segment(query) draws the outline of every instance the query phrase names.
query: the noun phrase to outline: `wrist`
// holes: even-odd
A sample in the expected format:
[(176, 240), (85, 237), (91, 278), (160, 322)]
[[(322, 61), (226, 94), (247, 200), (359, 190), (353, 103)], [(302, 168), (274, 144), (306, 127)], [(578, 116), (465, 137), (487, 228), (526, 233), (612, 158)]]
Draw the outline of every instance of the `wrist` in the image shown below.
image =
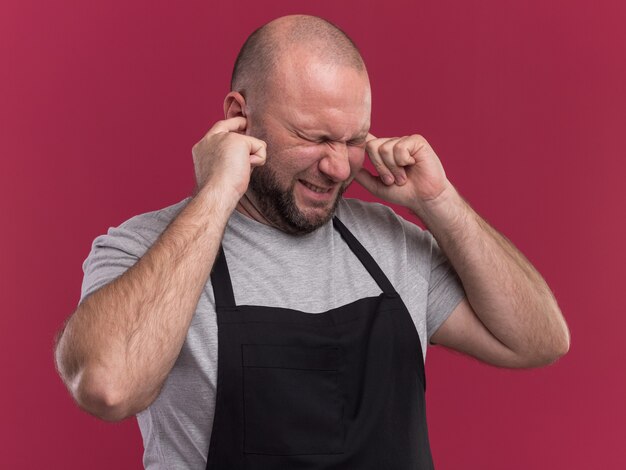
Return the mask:
[(422, 220), (429, 229), (434, 228), (440, 229), (446, 232), (451, 231), (463, 224), (468, 212), (468, 206), (456, 189), (448, 180), (445, 187), (438, 196), (432, 199), (421, 201), (409, 209)]
[(205, 185), (196, 192), (193, 198), (207, 211), (215, 215), (223, 214), (225, 220), (227, 220), (235, 209), (239, 200), (240, 196), (237, 191), (231, 188), (209, 185)]

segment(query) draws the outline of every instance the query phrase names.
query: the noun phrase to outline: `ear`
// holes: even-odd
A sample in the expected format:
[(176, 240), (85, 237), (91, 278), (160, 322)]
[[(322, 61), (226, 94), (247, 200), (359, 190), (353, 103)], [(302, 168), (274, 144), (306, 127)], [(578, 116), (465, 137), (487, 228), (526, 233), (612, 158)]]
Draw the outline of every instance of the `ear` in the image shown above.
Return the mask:
[(224, 114), (226, 119), (234, 117), (241, 116), (246, 117), (246, 107), (245, 98), (239, 92), (231, 91), (226, 96), (224, 100)]

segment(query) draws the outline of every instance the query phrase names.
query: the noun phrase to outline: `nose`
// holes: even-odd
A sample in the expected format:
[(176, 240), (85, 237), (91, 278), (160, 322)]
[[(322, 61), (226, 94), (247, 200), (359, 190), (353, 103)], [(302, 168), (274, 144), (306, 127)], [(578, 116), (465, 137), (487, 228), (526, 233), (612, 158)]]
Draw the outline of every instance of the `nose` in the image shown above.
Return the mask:
[(348, 148), (345, 143), (340, 143), (334, 142), (327, 145), (327, 150), (318, 165), (319, 170), (334, 182), (342, 182), (347, 180), (350, 176), (350, 166)]

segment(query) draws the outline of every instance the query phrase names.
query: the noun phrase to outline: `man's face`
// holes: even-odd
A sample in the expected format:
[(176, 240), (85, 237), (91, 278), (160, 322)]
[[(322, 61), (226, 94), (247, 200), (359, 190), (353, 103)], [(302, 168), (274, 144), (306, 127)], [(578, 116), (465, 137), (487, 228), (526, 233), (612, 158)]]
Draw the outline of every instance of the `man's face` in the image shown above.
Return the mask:
[(370, 88), (366, 73), (347, 67), (333, 67), (317, 64), (308, 64), (304, 67), (289, 63), (270, 86), (271, 90), (263, 105), (248, 115), (248, 133), (267, 142), (267, 156), (266, 165), (254, 169), (250, 179), (251, 198), (265, 217), (285, 231), (294, 234), (309, 233), (327, 222), (333, 215), (340, 197), (363, 164), (365, 142), (370, 124)]

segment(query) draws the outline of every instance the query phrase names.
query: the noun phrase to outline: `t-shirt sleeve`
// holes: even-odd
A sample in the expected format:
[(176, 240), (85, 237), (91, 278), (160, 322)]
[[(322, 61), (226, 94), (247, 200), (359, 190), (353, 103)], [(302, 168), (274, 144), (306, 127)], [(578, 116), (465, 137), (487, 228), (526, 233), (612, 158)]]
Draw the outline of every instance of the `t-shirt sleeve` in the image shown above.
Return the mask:
[(100, 235), (93, 241), (90, 253), (84, 261), (82, 266), (84, 274), (81, 289), (80, 302), (97, 290), (120, 276), (140, 259), (150, 246), (149, 242), (136, 232), (123, 226), (109, 228), (106, 234)]
[(106, 234), (100, 235), (93, 240), (90, 252), (82, 265), (84, 273), (81, 290), (80, 302), (97, 290), (120, 276), (136, 263), (148, 250), (172, 221), (191, 199), (188, 197), (178, 203), (162, 209), (137, 215), (127, 220), (117, 227), (110, 227)]
[(429, 345), (432, 336), (445, 321), (466, 295), (460, 279), (457, 273), (444, 253), (439, 246), (436, 240), (429, 231), (425, 231), (431, 243), (431, 254), (430, 275), (428, 292), (427, 311), (427, 335)]

